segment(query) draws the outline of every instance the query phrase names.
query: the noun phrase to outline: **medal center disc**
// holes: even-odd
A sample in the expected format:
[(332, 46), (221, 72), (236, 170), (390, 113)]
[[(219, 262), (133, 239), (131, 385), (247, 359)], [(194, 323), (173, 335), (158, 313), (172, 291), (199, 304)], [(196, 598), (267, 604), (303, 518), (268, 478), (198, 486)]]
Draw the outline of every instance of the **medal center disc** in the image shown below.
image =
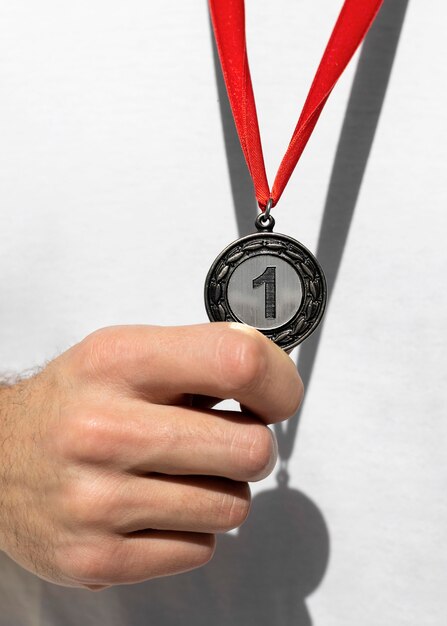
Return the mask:
[(284, 259), (275, 255), (265, 254), (258, 254), (247, 259), (238, 265), (229, 278), (227, 292), (228, 304), (234, 316), (242, 322), (262, 330), (277, 328), (289, 322), (298, 311), (302, 303), (303, 291), (300, 277), (292, 265)]

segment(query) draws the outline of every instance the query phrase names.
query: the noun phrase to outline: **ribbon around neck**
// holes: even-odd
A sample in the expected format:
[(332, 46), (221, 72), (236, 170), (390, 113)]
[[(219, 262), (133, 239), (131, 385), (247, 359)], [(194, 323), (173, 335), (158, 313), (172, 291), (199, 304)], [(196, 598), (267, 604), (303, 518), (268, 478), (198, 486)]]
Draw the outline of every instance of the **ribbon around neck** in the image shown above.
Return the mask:
[(321, 60), (288, 147), (281, 162), (271, 191), (267, 179), (247, 52), (245, 26), (245, 0), (209, 0), (211, 19), (224, 79), (234, 119), (241, 145), (254, 186), (255, 194), (260, 208), (264, 212), (269, 199), (272, 207), (278, 202), (297, 163), (310, 137), (327, 100), (333, 88), (368, 31), (381, 7), (383, 0), (345, 0)]

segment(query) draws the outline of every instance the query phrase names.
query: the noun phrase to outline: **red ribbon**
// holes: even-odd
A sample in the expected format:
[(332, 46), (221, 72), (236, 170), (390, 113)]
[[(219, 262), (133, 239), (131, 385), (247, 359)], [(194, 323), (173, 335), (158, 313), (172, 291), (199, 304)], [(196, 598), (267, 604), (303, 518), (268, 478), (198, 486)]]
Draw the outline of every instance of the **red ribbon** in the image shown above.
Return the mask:
[(268, 185), (247, 54), (245, 27), (245, 11), (244, 0), (209, 0), (211, 16), (216, 42), (230, 103), (241, 144), (254, 186), (256, 195), (260, 208), (264, 211), (269, 198), (273, 206), (277, 203), (311, 135), (329, 95), (373, 22), (384, 0), (345, 0), (338, 18), (318, 68), (290, 142), (279, 168), (271, 191)]

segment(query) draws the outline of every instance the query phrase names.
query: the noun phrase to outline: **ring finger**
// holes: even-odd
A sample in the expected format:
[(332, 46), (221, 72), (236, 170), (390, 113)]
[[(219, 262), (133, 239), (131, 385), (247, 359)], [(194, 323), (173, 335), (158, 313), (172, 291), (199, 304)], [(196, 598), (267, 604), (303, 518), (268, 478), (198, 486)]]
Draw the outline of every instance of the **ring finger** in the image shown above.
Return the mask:
[(242, 524), (248, 515), (250, 504), (250, 490), (248, 484), (223, 478), (198, 476), (191, 477), (176, 477), (157, 474), (148, 476), (136, 476), (125, 478), (115, 492), (113, 512), (108, 511), (107, 515), (115, 532), (126, 535), (130, 533), (147, 529), (209, 533), (225, 532)]

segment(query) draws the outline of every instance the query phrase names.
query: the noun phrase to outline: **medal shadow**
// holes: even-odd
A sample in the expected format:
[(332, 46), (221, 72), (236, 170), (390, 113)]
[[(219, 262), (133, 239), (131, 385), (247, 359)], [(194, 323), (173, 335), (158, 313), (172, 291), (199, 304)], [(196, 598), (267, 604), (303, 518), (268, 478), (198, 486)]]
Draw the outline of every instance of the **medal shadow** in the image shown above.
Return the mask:
[(117, 587), (113, 595), (122, 594), (123, 621), (134, 626), (193, 624), (197, 626), (214, 626), (243, 625), (270, 626), (275, 623), (284, 626), (311, 626), (312, 622), (306, 606), (306, 599), (318, 586), (326, 570), (329, 553), (329, 536), (325, 522), (317, 506), (304, 494), (283, 484), (279, 488), (261, 493), (254, 497), (249, 518), (236, 535), (223, 535), (218, 538), (218, 545), (214, 559), (204, 568), (172, 578), (165, 578), (129, 587)]

